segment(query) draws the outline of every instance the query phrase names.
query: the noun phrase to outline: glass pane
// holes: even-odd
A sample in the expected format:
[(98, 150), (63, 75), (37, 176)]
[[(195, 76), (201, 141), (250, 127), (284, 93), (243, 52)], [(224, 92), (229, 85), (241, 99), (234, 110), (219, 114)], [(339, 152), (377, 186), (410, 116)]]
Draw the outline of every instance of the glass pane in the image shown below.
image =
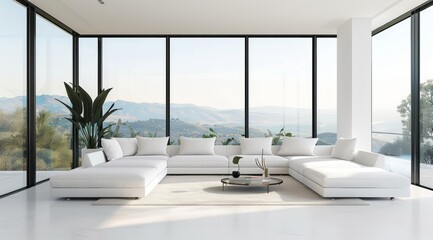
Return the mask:
[(217, 135), (217, 144), (238, 144), (238, 136), (244, 135), (244, 123), (245, 79), (244, 75), (245, 67), (244, 38), (171, 38), (171, 103), (170, 107), (171, 119), (171, 142), (177, 145), (179, 136), (194, 137), (204, 137)]
[(410, 173), (410, 162), (411, 158), (410, 135), (411, 128), (410, 123), (410, 92), (411, 88), (410, 39), (410, 18), (399, 23), (374, 36), (372, 42), (372, 150), (379, 153), (390, 156), (391, 170), (406, 174)]
[[(80, 38), (79, 41), (79, 85), (89, 93), (92, 98), (95, 99), (98, 93), (98, 38)], [(81, 167), (81, 149), (85, 148), (85, 145), (79, 140), (79, 155), (80, 157), (79, 162)]]
[(121, 110), (114, 113), (107, 121), (115, 124), (111, 129), (111, 137), (135, 137), (136, 135), (150, 137), (156, 137), (165, 136), (166, 132), (166, 125), (165, 121), (166, 109), (165, 105), (166, 97), (166, 81), (165, 74), (166, 70), (165, 49), (165, 38), (103, 38), (103, 79), (104, 89), (113, 88), (108, 97), (106, 107), (115, 102), (115, 108), (121, 108)]
[(26, 9), (14, 1), (8, 0), (0, 0), (0, 104), (0, 195), (13, 191), (26, 186), (26, 130), (26, 62)]
[(97, 38), (80, 38), (79, 41), (79, 85), (87, 91), (93, 99), (97, 96), (98, 86), (98, 45)]
[(421, 137), (420, 141), (421, 143), (420, 156), (420, 184), (428, 187), (433, 188), (433, 98), (432, 100), (433, 92), (433, 34), (432, 30), (433, 28), (433, 8), (431, 7), (420, 13), (420, 55), (420, 125)]
[(317, 137), (319, 138), (318, 145), (331, 145), (335, 144), (337, 137), (337, 38), (318, 38), (317, 41), (317, 106), (318, 110), (317, 119)]
[(295, 136), (302, 137), (312, 137), (312, 38), (250, 38), (249, 47), (249, 81), (250, 91), (249, 93), (250, 137), (255, 137), (274, 136), (274, 144), (280, 144), (281, 142), (278, 137), (280, 132), (291, 133)]
[(70, 114), (65, 107), (55, 100), (56, 98), (69, 103), (64, 86), (64, 82), (68, 83), (72, 82), (72, 36), (42, 17), (38, 16), (36, 18), (36, 96), (37, 114), (36, 119), (37, 181), (48, 178), (57, 172), (71, 169), (72, 157), (71, 143), (72, 131), (72, 125), (64, 118)]

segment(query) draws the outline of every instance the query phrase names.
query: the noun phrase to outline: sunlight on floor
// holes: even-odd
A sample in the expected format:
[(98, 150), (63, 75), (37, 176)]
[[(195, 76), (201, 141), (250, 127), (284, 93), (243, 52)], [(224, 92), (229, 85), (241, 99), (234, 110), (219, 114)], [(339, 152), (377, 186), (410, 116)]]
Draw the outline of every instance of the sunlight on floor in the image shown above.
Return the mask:
[[(123, 206), (115, 212), (112, 215), (109, 219), (100, 224), (99, 228), (111, 228), (154, 223), (163, 222), (172, 222), (195, 219), (216, 217), (221, 216), (235, 215), (248, 213), (252, 213), (276, 211), (289, 208), (301, 208), (304, 206), (257, 206), (253, 207), (249, 206), (224, 207), (222, 210), (221, 207), (203, 207), (205, 206), (197, 207), (139, 207)], [(136, 212), (127, 214), (126, 218), (119, 218), (118, 214), (122, 215), (123, 210), (130, 210), (132, 209), (138, 210)]]

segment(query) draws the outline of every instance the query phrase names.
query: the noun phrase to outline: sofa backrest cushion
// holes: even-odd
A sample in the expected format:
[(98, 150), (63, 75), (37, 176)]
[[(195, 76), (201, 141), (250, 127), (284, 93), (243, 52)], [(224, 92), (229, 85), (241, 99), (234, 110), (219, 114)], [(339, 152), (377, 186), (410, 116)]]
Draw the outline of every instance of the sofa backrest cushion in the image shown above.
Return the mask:
[(332, 145), (316, 145), (314, 148), (313, 153), (314, 151), (314, 155), (319, 156), (331, 156), (332, 152), (334, 146)]
[(122, 150), (123, 154), (123, 156), (131, 156), (136, 154), (137, 152), (138, 147), (137, 146), (137, 142), (136, 138), (114, 138), (119, 144)]
[(194, 138), (180, 137), (180, 142), (179, 155), (215, 155), (214, 146), (216, 139), (215, 137), (211, 138)]
[(309, 138), (287, 137), (283, 137), (283, 140), (281, 148), (279, 152), (278, 151), (278, 155), (285, 156), (313, 156), (314, 154), (314, 148), (318, 140), (318, 138)]
[(114, 139), (102, 139), (101, 142), (102, 147), (106, 155), (108, 160), (110, 161), (118, 158), (123, 157), (123, 152), (120, 146), (119, 142)]
[(349, 160), (349, 161), (353, 159), (353, 155), (355, 150), (357, 138), (341, 138), (339, 139), (338, 139), (333, 148), (331, 156), (337, 158), (345, 160)]
[[(241, 149), (240, 145), (216, 145), (215, 144), (214, 149), (216, 155), (220, 155), (228, 157), (235, 155), (241, 155)], [(316, 145), (314, 148), (314, 155), (319, 156), (331, 156), (333, 145)], [(179, 151), (179, 145), (168, 145), (167, 148), (167, 152), (169, 156), (174, 156), (178, 155)], [(277, 145), (272, 145), (272, 151), (275, 156), (279, 151), (281, 146)]]
[(135, 155), (167, 155), (167, 146), (169, 139), (169, 137), (148, 138), (146, 137), (136, 137), (137, 142), (138, 146), (137, 154)]
[(371, 167), (376, 167), (381, 168), (387, 170), (389, 170), (389, 163), (388, 165), (386, 159), (383, 155), (375, 153), (363, 151), (358, 151), (355, 155), (353, 159), (353, 162), (355, 162), (364, 166)]
[(262, 149), (264, 155), (272, 155), (272, 137), (262, 138), (247, 138), (241, 137), (240, 140), (241, 150), (241, 154), (244, 155), (255, 155), (262, 154)]
[(103, 151), (99, 151), (95, 152), (89, 153), (83, 155), (82, 164), (82, 168), (86, 168), (93, 167), (95, 166), (103, 163), (106, 162), (105, 156)]

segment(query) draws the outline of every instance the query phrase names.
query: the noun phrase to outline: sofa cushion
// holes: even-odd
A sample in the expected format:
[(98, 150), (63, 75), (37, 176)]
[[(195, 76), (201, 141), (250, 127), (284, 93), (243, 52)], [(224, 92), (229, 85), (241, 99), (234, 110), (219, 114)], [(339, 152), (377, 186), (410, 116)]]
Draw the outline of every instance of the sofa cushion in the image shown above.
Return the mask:
[(214, 146), (216, 139), (215, 137), (211, 138), (194, 138), (180, 137), (180, 142), (179, 155), (211, 155), (215, 154), (214, 151)]
[(167, 155), (136, 155), (134, 156), (128, 156), (117, 159), (115, 159), (120, 161), (125, 160), (134, 160), (141, 161), (156, 160), (163, 160), (167, 161), (170, 157)]
[(281, 148), (279, 152), (278, 151), (278, 155), (283, 156), (300, 156), (298, 155), (313, 156), (314, 154), (314, 148), (318, 140), (318, 138), (309, 138), (287, 137), (283, 137), (283, 140)]
[(334, 157), (345, 160), (349, 160), (349, 161), (353, 159), (353, 155), (355, 150), (357, 138), (341, 138), (339, 139), (338, 139), (333, 148), (331, 156)]
[(96, 167), (118, 167), (145, 168), (155, 168), (159, 171), (161, 171), (167, 168), (167, 161), (168, 157), (164, 156), (167, 158), (165, 159), (157, 159), (159, 158), (149, 159), (143, 160), (142, 157), (144, 156), (130, 156), (128, 157), (123, 157), (106, 163), (106, 164), (99, 165)]
[(169, 138), (169, 137), (152, 138), (140, 137), (136, 137), (138, 148), (136, 155), (167, 155), (167, 146)]
[(378, 167), (387, 170), (389, 170), (389, 165), (383, 155), (375, 153), (363, 151), (358, 151), (355, 155), (353, 159), (353, 162), (355, 162), (364, 166), (373, 167)]
[(268, 155), (272, 155), (272, 137), (262, 138), (247, 138), (241, 137), (240, 140), (241, 150), (241, 154), (244, 155), (253, 155), (262, 154), (262, 150), (263, 150), (263, 154)]
[(107, 160), (110, 161), (118, 158), (123, 157), (123, 152), (120, 146), (119, 142), (114, 139), (101, 139), (101, 143), (103, 150), (105, 153), (107, 157)]
[[(270, 168), (288, 168), (289, 166), (289, 162), (287, 159), (280, 156), (272, 155), (266, 155), (264, 156), (266, 163), (266, 165)], [(244, 157), (238, 162), (242, 172), (242, 168), (258, 168), (256, 164), (255, 159), (258, 158), (260, 162), (261, 160), (261, 155), (235, 155), (238, 156)], [(232, 167), (237, 167), (237, 165), (233, 163), (233, 158), (236, 156), (232, 156), (230, 157), (229, 158), (229, 166)]]
[(359, 168), (306, 168), (304, 171), (304, 177), (305, 177), (325, 188), (406, 188), (410, 186), (410, 183), (408, 178), (389, 172), (379, 168), (371, 167), (361, 167)]
[(85, 168), (93, 167), (95, 166), (106, 162), (105, 156), (103, 151), (96, 151), (98, 152), (94, 152), (88, 153), (83, 155), (82, 163), (82, 167)]
[(225, 156), (217, 155), (178, 155), (172, 157), (168, 159), (168, 167), (171, 168), (213, 168), (211, 167), (220, 168), (227, 168), (228, 166), (228, 160)]
[(307, 168), (328, 168), (326, 167), (335, 168), (358, 168), (362, 167), (359, 164), (331, 157), (313, 156), (308, 157), (300, 156), (299, 157), (295, 157), (289, 158), (289, 167), (297, 172), (301, 174), (304, 174), (304, 170)]
[(332, 152), (334, 146), (332, 145), (316, 145), (313, 151), (315, 156), (331, 156)]
[(84, 169), (80, 168), (58, 175), (52, 176), (50, 179), (50, 185), (54, 188), (133, 188), (144, 187), (154, 179), (155, 179), (160, 172), (155, 168), (125, 168), (119, 167), (113, 168), (103, 167), (93, 167)]
[(114, 138), (119, 144), (122, 150), (123, 154), (123, 156), (128, 156), (135, 155), (137, 151), (137, 142), (136, 138)]

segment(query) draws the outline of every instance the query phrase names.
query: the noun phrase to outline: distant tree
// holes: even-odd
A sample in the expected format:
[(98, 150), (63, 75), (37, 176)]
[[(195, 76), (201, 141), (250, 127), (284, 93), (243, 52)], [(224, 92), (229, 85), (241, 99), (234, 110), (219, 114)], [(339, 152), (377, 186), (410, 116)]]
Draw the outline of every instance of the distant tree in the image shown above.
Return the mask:
[(26, 170), (26, 127), (25, 129), (26, 122), (24, 121), (25, 117), (26, 110), (23, 108), (17, 108), (14, 112), (10, 113), (5, 113), (0, 111), (0, 170)]
[(268, 129), (267, 128), (267, 133), (264, 134), (265, 137), (272, 137), (272, 145), (281, 145), (282, 143), (281, 138), (284, 137), (291, 137), (293, 136), (292, 133), (288, 132), (285, 131), (285, 127), (284, 127), (280, 129), (279, 133), (276, 133), (275, 135)]
[[(54, 168), (69, 168), (71, 164), (72, 154), (70, 148), (70, 135), (63, 128), (55, 126), (53, 123), (53, 116), (50, 112), (43, 110), (38, 113), (36, 120), (36, 164), (38, 170), (46, 170)], [(25, 169), (26, 155), (26, 131), (24, 114), (26, 109), (19, 109), (12, 113), (4, 115), (6, 118), (0, 118), (0, 126), (5, 122), (10, 121), (14, 122), (11, 126), (7, 133), (7, 136), (0, 138), (0, 170), (21, 170)]]
[(205, 138), (210, 138), (217, 137), (217, 135), (214, 129), (213, 128), (209, 128), (209, 132), (207, 134), (203, 134), (202, 137)]
[[(433, 159), (433, 152), (430, 148), (431, 144), (428, 142), (432, 142), (433, 136), (433, 78), (425, 82), (420, 84), (420, 133), (421, 137), (420, 142), (424, 145), (424, 159), (421, 159), (422, 162), (431, 162), (431, 159)], [(410, 142), (411, 126), (411, 97), (410, 95), (403, 99), (397, 109), (402, 119), (403, 129), (403, 142)]]
[[(420, 133), (423, 138), (428, 138), (433, 137), (433, 79), (432, 79), (420, 84), (420, 127), (421, 133)], [(403, 133), (409, 137), (411, 133), (411, 96), (409, 95), (401, 102), (397, 109), (400, 114), (402, 118), (403, 129)], [(423, 141), (423, 139), (420, 140)]]
[[(123, 135), (120, 131), (121, 127), (126, 125), (126, 123), (122, 122), (123, 121), (119, 118), (117, 122), (114, 124), (112, 124), (108, 130), (108, 132), (107, 136), (110, 137), (123, 137)], [(113, 128), (114, 126), (114, 130)]]

